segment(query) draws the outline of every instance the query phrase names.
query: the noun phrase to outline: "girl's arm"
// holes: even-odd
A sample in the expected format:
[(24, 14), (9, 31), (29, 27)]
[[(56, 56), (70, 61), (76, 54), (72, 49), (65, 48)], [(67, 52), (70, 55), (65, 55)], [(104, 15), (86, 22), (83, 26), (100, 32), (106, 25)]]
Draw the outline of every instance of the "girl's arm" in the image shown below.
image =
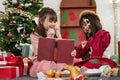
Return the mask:
[(71, 54), (73, 58), (73, 64), (76, 63), (77, 63), (83, 60), (88, 52), (89, 47), (86, 41), (84, 42), (83, 42), (72, 51)]
[(76, 56), (74, 57), (79, 58), (80, 58), (84, 59), (87, 53), (88, 53), (89, 47), (87, 41), (86, 43), (82, 43), (78, 46), (75, 48), (76, 52)]
[(109, 32), (102, 30), (99, 32), (100, 33), (96, 35), (96, 37), (93, 42), (95, 42), (91, 44), (92, 50), (91, 58), (92, 57), (97, 56), (98, 57), (102, 57), (104, 52), (109, 45), (110, 43), (111, 38)]
[(32, 33), (30, 36), (30, 38), (32, 46), (34, 52), (34, 56), (37, 56), (38, 50), (38, 41), (39, 37), (42, 37), (37, 35), (36, 35)]

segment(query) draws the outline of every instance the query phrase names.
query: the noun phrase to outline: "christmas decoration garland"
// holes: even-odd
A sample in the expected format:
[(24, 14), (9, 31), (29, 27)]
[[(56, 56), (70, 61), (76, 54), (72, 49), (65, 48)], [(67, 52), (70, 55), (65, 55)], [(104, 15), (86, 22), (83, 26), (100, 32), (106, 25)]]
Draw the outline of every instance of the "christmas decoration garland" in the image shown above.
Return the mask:
[(40, 9), (43, 5), (43, 0), (5, 0), (7, 1), (3, 1), (2, 4), (7, 8), (18, 8), (24, 10), (24, 11), (29, 12), (34, 15), (38, 15), (39, 8)]

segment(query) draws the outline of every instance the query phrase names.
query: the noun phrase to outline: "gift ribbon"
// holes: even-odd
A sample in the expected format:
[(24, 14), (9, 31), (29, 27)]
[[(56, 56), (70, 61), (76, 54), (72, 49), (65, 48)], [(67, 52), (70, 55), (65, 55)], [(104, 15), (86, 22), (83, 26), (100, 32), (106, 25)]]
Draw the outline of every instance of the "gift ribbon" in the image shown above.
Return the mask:
[(0, 61), (0, 66), (4, 66), (8, 64), (7, 63), (6, 61)]
[(0, 61), (0, 65), (4, 66), (5, 65), (7, 64), (6, 59), (7, 55), (6, 51), (1, 52), (0, 50), (0, 56), (2, 53), (3, 57), (3, 61)]
[(19, 67), (16, 67), (16, 77), (19, 77)]
[(24, 64), (23, 75), (27, 75), (28, 63), (28, 59), (26, 58), (23, 59)]
[(0, 55), (2, 55), (2, 52), (0, 50)]

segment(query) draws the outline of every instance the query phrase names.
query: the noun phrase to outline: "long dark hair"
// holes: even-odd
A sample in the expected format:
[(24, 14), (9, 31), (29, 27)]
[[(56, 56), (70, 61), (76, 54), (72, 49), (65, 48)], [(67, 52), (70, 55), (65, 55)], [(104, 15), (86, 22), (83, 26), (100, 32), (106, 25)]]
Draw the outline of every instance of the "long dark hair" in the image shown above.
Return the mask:
[(99, 17), (92, 11), (88, 11), (88, 10), (81, 13), (79, 21), (80, 26), (81, 30), (84, 22), (83, 19), (88, 19), (90, 24), (89, 27), (91, 29), (91, 33), (85, 33), (86, 35), (86, 39), (88, 39), (90, 37), (95, 35), (95, 33), (101, 29), (102, 29), (102, 25), (101, 25)]
[(33, 32), (34, 34), (36, 32), (37, 33), (41, 36), (44, 37), (48, 36), (46, 35), (46, 31), (43, 25), (43, 23), (47, 17), (48, 15), (49, 17), (49, 21), (53, 21), (56, 22), (57, 21), (57, 17), (56, 13), (53, 9), (48, 7), (46, 7), (42, 8), (39, 12), (39, 15), (38, 24), (36, 28)]

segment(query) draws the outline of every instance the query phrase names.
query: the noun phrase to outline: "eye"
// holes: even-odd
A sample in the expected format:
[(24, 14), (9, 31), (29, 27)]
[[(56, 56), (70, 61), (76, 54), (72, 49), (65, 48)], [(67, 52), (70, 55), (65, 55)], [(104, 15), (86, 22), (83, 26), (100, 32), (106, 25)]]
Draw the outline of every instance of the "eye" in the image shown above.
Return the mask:
[(51, 23), (54, 21), (50, 20), (48, 21)]
[(84, 29), (86, 25), (87, 24), (83, 24), (82, 27), (82, 29)]

